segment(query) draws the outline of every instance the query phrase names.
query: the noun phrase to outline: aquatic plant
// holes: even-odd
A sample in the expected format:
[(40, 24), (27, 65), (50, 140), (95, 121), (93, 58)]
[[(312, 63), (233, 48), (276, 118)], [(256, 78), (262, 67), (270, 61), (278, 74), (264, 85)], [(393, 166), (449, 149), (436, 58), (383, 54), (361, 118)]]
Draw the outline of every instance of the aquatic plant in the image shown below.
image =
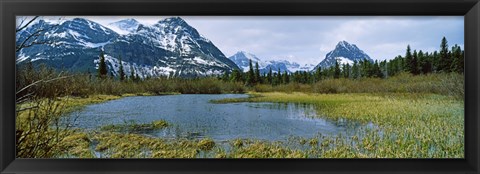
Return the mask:
[(102, 126), (100, 129), (100, 130), (105, 131), (124, 132), (140, 132), (151, 131), (155, 130), (162, 129), (169, 126), (169, 124), (164, 120), (158, 120), (150, 123), (146, 123), (140, 124), (134, 122), (130, 122), (125, 124), (114, 125), (110, 125)]

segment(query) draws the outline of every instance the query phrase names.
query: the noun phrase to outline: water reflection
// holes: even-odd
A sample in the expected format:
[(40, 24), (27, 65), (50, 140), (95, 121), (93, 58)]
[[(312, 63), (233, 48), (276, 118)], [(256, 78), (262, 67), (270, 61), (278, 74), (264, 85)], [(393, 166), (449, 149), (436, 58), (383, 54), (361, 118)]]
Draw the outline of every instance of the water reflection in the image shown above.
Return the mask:
[(373, 127), (373, 124), (363, 124), (343, 119), (336, 121), (325, 119), (318, 115), (314, 105), (293, 103), (239, 103), (213, 104), (208, 101), (229, 98), (248, 97), (247, 95), (237, 94), (223, 94), (219, 95), (185, 95), (151, 96), (128, 97), (100, 104), (90, 105), (79, 111), (71, 114), (71, 116), (78, 116), (75, 126), (84, 129), (97, 129), (105, 125), (120, 124), (131, 121), (138, 123), (148, 123), (157, 120), (164, 119), (172, 125), (165, 129), (141, 132), (151, 136), (175, 139), (182, 138), (194, 139), (208, 137), (218, 141), (223, 141), (235, 139), (240, 139), (279, 140), (284, 141), (293, 137), (312, 138), (325, 135), (352, 135), (361, 129)]

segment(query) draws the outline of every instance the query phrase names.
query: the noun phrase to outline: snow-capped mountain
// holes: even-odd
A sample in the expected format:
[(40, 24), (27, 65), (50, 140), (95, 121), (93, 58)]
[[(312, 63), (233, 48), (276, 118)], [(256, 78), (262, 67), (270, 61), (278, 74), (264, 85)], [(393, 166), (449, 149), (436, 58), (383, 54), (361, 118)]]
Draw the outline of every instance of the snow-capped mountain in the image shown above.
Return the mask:
[(273, 60), (265, 61), (259, 58), (255, 55), (244, 51), (240, 51), (235, 54), (229, 57), (229, 59), (233, 61), (241, 69), (246, 73), (249, 69), (249, 61), (252, 60), (252, 65), (254, 66), (257, 61), (259, 65), (259, 69), (261, 73), (268, 73), (270, 69), (274, 72), (278, 72), (280, 69), (281, 73), (286, 71), (292, 73), (292, 72), (301, 71), (309, 71), (313, 69), (315, 65), (309, 64), (302, 66), (299, 64), (295, 62), (291, 62), (286, 60)]
[(259, 66), (259, 69), (261, 69), (265, 68), (266, 64), (267, 63), (263, 61), (255, 55), (248, 53), (244, 51), (240, 51), (235, 54), (229, 57), (228, 58), (234, 62), (237, 66), (245, 72), (247, 72), (249, 69), (249, 60), (252, 60), (252, 64), (254, 67), (256, 62), (258, 62)]
[(319, 67), (323, 68), (327, 68), (335, 65), (335, 62), (338, 61), (340, 65), (347, 64), (353, 65), (354, 61), (358, 62), (365, 59), (372, 62), (374, 61), (363, 51), (358, 48), (355, 44), (351, 44), (345, 41), (340, 41), (336, 46), (334, 50), (327, 53), (325, 59), (320, 62), (314, 69), (316, 69)]
[(113, 30), (119, 34), (126, 35), (124, 34), (129, 34), (135, 32), (141, 24), (136, 20), (134, 19), (124, 19), (126, 20), (122, 20), (108, 24), (107, 27)]
[(151, 26), (142, 25), (135, 20), (124, 20), (112, 23), (109, 27), (115, 26), (125, 32), (118, 33), (111, 29), (89, 20), (78, 18), (73, 19), (56, 26), (41, 21), (29, 28), (24, 32), (17, 34), (17, 43), (37, 29), (39, 24), (50, 30), (39, 39), (53, 42), (49, 44), (44, 44), (22, 49), (17, 55), (17, 64), (30, 61), (36, 63), (46, 63), (51, 67), (84, 72), (89, 71), (94, 72), (98, 64), (100, 52), (104, 51), (108, 69), (111, 74), (118, 75), (119, 63), (121, 58), (127, 75), (132, 67), (140, 77), (153, 76), (173, 76), (190, 77), (222, 74), (227, 71), (239, 68), (230, 60), (210, 41), (199, 34), (197, 30), (189, 25), (182, 18), (174, 17), (162, 20)]

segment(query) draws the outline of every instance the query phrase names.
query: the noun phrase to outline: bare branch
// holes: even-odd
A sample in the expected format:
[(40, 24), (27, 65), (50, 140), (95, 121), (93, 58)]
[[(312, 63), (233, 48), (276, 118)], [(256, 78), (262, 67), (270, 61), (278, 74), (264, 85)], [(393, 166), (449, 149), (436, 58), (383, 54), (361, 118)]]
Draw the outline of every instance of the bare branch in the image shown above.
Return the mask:
[(17, 98), (16, 101), (17, 105), (19, 103), (22, 103), (29, 100), (29, 96), (30, 97), (36, 93), (32, 92), (27, 94), (26, 94)]
[(58, 77), (47, 80), (38, 80), (26, 86), (19, 90), (18, 90), (16, 94), (18, 94), (31, 87), (36, 85), (40, 83), (47, 83), (58, 80), (67, 78), (72, 77), (73, 77), (72, 75), (70, 76), (58, 76)]
[[(23, 26), (21, 26), (21, 27), (16, 29), (16, 32), (18, 32), (24, 29), (29, 26), (32, 22), (36, 20), (39, 16), (36, 16), (27, 23)], [(23, 24), (23, 21), (22, 22)]]
[[(34, 45), (45, 44), (51, 44), (55, 42), (51, 41), (37, 41), (37, 40), (41, 35), (42, 37), (42, 33), (52, 29), (59, 26), (59, 24), (55, 24), (50, 27), (46, 28), (41, 28), (32, 33), (28, 35), (29, 36), (20, 43), (22, 44), (16, 45), (16, 50), (14, 51), (18, 52), (22, 49), (25, 48), (30, 47)], [(29, 43), (27, 42), (32, 41)]]
[(39, 37), (41, 32), (45, 31), (44, 29), (40, 29), (31, 34), (24, 40), (23, 41), (21, 44), (16, 46), (16, 52), (20, 51), (26, 44), (26, 42), (33, 38), (35, 38), (35, 40)]
[(37, 85), (37, 84), (42, 82), (44, 80), (38, 80), (24, 87), (16, 92), (16, 94), (18, 94), (31, 87)]

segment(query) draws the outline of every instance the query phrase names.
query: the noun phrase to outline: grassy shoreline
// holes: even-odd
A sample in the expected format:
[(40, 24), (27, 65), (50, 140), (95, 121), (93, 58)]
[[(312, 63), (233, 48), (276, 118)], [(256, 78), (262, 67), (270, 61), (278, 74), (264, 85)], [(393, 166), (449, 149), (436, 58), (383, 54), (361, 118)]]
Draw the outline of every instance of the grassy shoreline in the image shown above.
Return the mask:
[[(364, 146), (351, 146), (343, 147), (352, 150), (365, 148), (367, 150), (360, 154), (372, 157), (410, 157), (425, 158), (430, 157), (453, 158), (462, 158), (464, 155), (464, 126), (464, 111), (463, 100), (459, 100), (454, 97), (434, 94), (412, 94), (402, 93), (360, 94), (316, 94), (294, 93), (290, 94), (280, 93), (253, 93), (252, 97), (240, 99), (228, 99), (217, 101), (217, 103), (230, 102), (281, 102), (306, 103), (315, 105), (318, 112), (323, 117), (336, 120), (341, 119), (346, 119), (358, 121), (365, 123), (371, 122), (379, 126), (382, 131), (382, 137), (373, 133), (367, 133), (367, 139), (362, 142)], [(346, 153), (345, 150), (335, 151), (341, 153)]]
[[(323, 117), (335, 120), (342, 119), (349, 119), (364, 123), (371, 122), (379, 126), (379, 130), (366, 130), (348, 138), (330, 137), (317, 137), (310, 139), (305, 139), (294, 143), (305, 144), (305, 150), (292, 149), (275, 142), (268, 142), (252, 140), (231, 140), (228, 151), (221, 146), (206, 140), (188, 140), (184, 139), (174, 140), (168, 140), (131, 133), (124, 134), (111, 132), (80, 132), (72, 134), (72, 138), (68, 137), (64, 144), (80, 144), (67, 151), (68, 156), (94, 158), (93, 150), (101, 150), (107, 154), (106, 158), (135, 158), (139, 157), (156, 158), (200, 158), (204, 157), (225, 158), (361, 158), (463, 158), (464, 145), (463, 130), (463, 101), (447, 96), (432, 94), (389, 93), (369, 94), (365, 93), (343, 94), (283, 93), (277, 92), (265, 93), (249, 92), (250, 98), (228, 99), (212, 102), (216, 103), (239, 102), (269, 102), (313, 104)], [(92, 142), (97, 142), (95, 149), (91, 147)], [(112, 98), (104, 97), (105, 101)], [(206, 143), (209, 148), (205, 148)], [(357, 138), (361, 136), (365, 138)]]

